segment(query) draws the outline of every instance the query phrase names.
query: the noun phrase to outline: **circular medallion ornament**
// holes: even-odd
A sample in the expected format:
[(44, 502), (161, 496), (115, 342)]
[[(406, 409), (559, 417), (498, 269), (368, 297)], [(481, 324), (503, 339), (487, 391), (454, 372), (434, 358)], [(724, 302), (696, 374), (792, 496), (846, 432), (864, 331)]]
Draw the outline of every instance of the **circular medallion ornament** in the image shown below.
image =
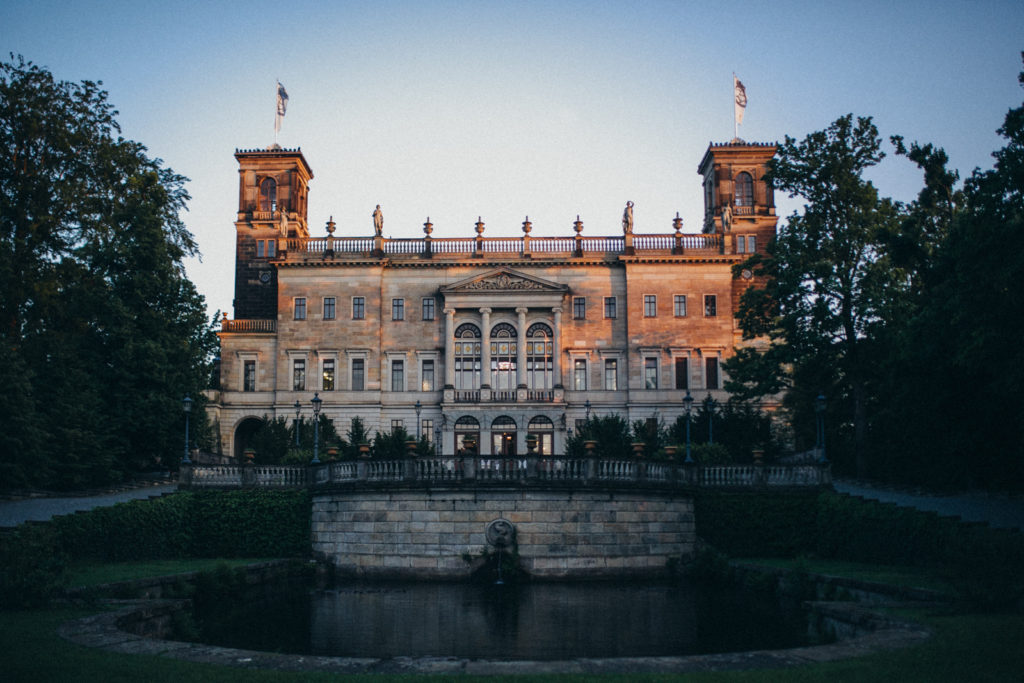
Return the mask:
[(752, 279), (753, 275), (752, 271), (748, 269), (743, 269), (741, 272), (741, 277), (746, 280), (748, 280)]
[(265, 284), (269, 283), (271, 279), (271, 273), (268, 271), (261, 271), (259, 277), (260, 281)]
[(487, 525), (485, 535), (488, 544), (500, 548), (504, 548), (512, 545), (515, 534), (515, 529), (513, 524), (508, 519), (500, 518), (492, 521)]

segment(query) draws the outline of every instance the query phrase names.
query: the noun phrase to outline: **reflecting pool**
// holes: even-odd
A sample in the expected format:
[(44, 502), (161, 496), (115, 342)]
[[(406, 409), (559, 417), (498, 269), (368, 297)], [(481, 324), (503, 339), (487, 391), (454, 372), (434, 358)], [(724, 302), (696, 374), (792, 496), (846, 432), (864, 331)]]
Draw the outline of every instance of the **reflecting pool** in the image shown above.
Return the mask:
[(794, 605), (787, 606), (765, 596), (738, 589), (712, 589), (685, 583), (660, 584), (595, 582), (581, 583), (529, 583), (503, 586), (460, 583), (346, 583), (328, 589), (312, 590), (294, 585), (251, 595), (242, 600), (208, 602), (196, 615), (203, 642), (226, 646), (300, 654), (377, 658), (439, 656), (464, 658), (557, 660), (584, 657), (674, 656), (797, 646), (807, 642), (807, 617)]

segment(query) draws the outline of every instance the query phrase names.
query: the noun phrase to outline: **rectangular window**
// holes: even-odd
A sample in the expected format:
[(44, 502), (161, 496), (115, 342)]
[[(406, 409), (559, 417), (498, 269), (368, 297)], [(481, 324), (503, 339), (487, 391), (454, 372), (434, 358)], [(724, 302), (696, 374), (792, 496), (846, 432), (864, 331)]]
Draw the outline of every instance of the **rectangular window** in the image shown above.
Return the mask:
[(719, 389), (719, 371), (718, 358), (714, 357), (705, 359), (706, 371), (705, 376), (707, 389)]
[(276, 240), (270, 239), (272, 240), (267, 240), (266, 247), (266, 254), (268, 258), (274, 258), (276, 255)]
[(352, 319), (357, 320), (365, 319), (365, 301), (364, 297), (352, 297)]
[(657, 316), (657, 300), (656, 295), (644, 295), (643, 299), (644, 301), (644, 317), (652, 318)]
[(403, 428), (404, 424), (402, 419), (391, 419), (391, 431), (393, 432), (399, 428)]
[(604, 368), (605, 378), (605, 389), (612, 391), (617, 390), (617, 360), (613, 359), (606, 359)]
[(756, 251), (756, 235), (748, 235), (747, 238), (747, 252), (752, 253)]
[(658, 358), (644, 358), (644, 373), (645, 389), (658, 389)]
[(322, 390), (327, 391), (333, 391), (335, 388), (335, 361), (332, 359), (326, 359), (323, 361), (322, 382)]
[(587, 361), (584, 359), (574, 359), (574, 389), (578, 391), (582, 391), (587, 389)]
[(675, 358), (675, 388), (683, 390), (689, 389), (688, 366), (688, 358)]
[(435, 302), (434, 298), (424, 298), (422, 301), (422, 321), (431, 321), (435, 319)]
[(305, 360), (293, 360), (293, 391), (305, 391)]
[(351, 391), (363, 391), (365, 384), (365, 363), (364, 359), (358, 358), (352, 360), (352, 372)]
[(244, 360), (243, 379), (243, 391), (248, 392), (254, 392), (256, 389), (256, 361), (252, 360)]
[(615, 319), (617, 316), (617, 304), (616, 297), (604, 297), (604, 317), (610, 319)]
[(674, 317), (686, 317), (686, 295), (674, 295)]
[(333, 320), (336, 316), (336, 301), (335, 297), (324, 297), (323, 302), (323, 320)]
[(577, 320), (584, 320), (586, 317), (586, 297), (573, 297), (573, 318)]
[(717, 316), (717, 295), (704, 295), (704, 313), (705, 317), (713, 317)]
[(302, 297), (298, 297), (294, 299), (294, 320), (306, 320), (306, 298)]
[(395, 392), (404, 391), (404, 361), (400, 360), (393, 360), (391, 364), (391, 390)]
[(746, 239), (744, 235), (740, 235), (736, 237), (737, 241), (737, 245), (736, 249), (737, 253), (746, 253)]
[(256, 258), (265, 258), (265, 240), (257, 240), (256, 243), (257, 246), (256, 251)]
[(420, 423), (421, 436), (429, 443), (434, 444), (433, 419), (423, 419)]
[(392, 298), (392, 320), (397, 321), (404, 320), (404, 298)]
[(432, 391), (434, 390), (435, 383), (434, 376), (434, 360), (423, 360), (421, 367), (421, 390), (425, 392)]
[(575, 429), (577, 434), (582, 434), (585, 426), (586, 420), (581, 418), (575, 418)]

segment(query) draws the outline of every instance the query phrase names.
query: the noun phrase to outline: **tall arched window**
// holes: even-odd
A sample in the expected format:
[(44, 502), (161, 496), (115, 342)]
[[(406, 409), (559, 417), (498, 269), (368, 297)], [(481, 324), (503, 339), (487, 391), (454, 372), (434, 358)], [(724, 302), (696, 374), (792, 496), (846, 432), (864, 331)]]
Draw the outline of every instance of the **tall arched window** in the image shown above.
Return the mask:
[(492, 444), (491, 454), (495, 455), (509, 457), (516, 455), (516, 432), (517, 426), (514, 420), (508, 416), (500, 416), (493, 421), (491, 426)]
[(735, 187), (735, 205), (739, 207), (752, 207), (754, 202), (753, 199), (753, 183), (752, 176), (746, 172), (741, 172), (736, 176)]
[(491, 374), (494, 389), (501, 391), (515, 390), (517, 383), (517, 329), (508, 323), (499, 323), (493, 327), (490, 333)]
[(553, 440), (554, 426), (551, 420), (545, 416), (536, 416), (529, 421), (528, 429), (528, 433), (533, 435), (537, 438), (536, 455), (553, 455)]
[(259, 187), (259, 211), (272, 212), (276, 210), (277, 206), (277, 183), (273, 178), (267, 177), (262, 180)]
[(481, 333), (479, 328), (471, 323), (464, 323), (455, 330), (455, 389), (463, 391), (478, 390), (481, 385)]
[(552, 388), (552, 357), (553, 347), (552, 340), (553, 336), (551, 328), (546, 323), (535, 323), (528, 328), (526, 335), (527, 377), (527, 387), (532, 390), (548, 390)]
[(479, 423), (473, 416), (461, 416), (455, 423), (454, 427), (455, 445), (456, 453), (460, 455), (471, 455), (479, 453), (479, 444), (480, 428)]

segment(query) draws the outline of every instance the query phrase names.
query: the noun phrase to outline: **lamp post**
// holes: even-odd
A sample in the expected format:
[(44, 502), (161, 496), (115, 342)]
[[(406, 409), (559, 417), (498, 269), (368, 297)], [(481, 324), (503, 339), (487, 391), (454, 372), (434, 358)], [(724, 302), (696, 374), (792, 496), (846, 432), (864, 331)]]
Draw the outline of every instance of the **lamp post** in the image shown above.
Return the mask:
[(185, 415), (185, 433), (184, 452), (182, 462), (184, 464), (192, 464), (189, 455), (189, 419), (193, 403), (193, 399), (186, 395), (182, 402), (183, 411)]
[(592, 407), (591, 403), (588, 398), (584, 404), (586, 419), (588, 422), (590, 417)]
[(421, 401), (417, 400), (414, 407), (416, 415), (416, 425), (417, 423), (416, 435), (418, 441), (421, 437), (421, 425), (420, 418), (422, 407)]
[(314, 392), (314, 398), (311, 400), (314, 420), (314, 456), (313, 454), (312, 464), (319, 464), (320, 462), (318, 455), (318, 440), (319, 424), (318, 419), (322, 401), (318, 396), (318, 392)]
[(300, 424), (301, 408), (301, 404), (297, 399), (294, 406), (296, 415), (295, 422), (295, 445), (298, 449), (300, 445), (299, 434)]
[(441, 426), (434, 426), (434, 446), (436, 455), (442, 455), (442, 449), (440, 440), (441, 438)]
[(714, 400), (709, 391), (707, 396), (704, 401), (704, 406), (708, 419), (708, 443), (713, 445), (713, 418)]
[(686, 418), (686, 432), (685, 455), (685, 464), (693, 464), (693, 460), (691, 454), (690, 427), (692, 405), (694, 400), (688, 389), (683, 399)]
[(817, 434), (816, 443), (816, 449), (819, 453), (819, 462), (823, 463), (827, 463), (825, 451), (824, 414), (826, 406), (826, 399), (823, 394), (819, 394), (815, 400), (815, 407)]

